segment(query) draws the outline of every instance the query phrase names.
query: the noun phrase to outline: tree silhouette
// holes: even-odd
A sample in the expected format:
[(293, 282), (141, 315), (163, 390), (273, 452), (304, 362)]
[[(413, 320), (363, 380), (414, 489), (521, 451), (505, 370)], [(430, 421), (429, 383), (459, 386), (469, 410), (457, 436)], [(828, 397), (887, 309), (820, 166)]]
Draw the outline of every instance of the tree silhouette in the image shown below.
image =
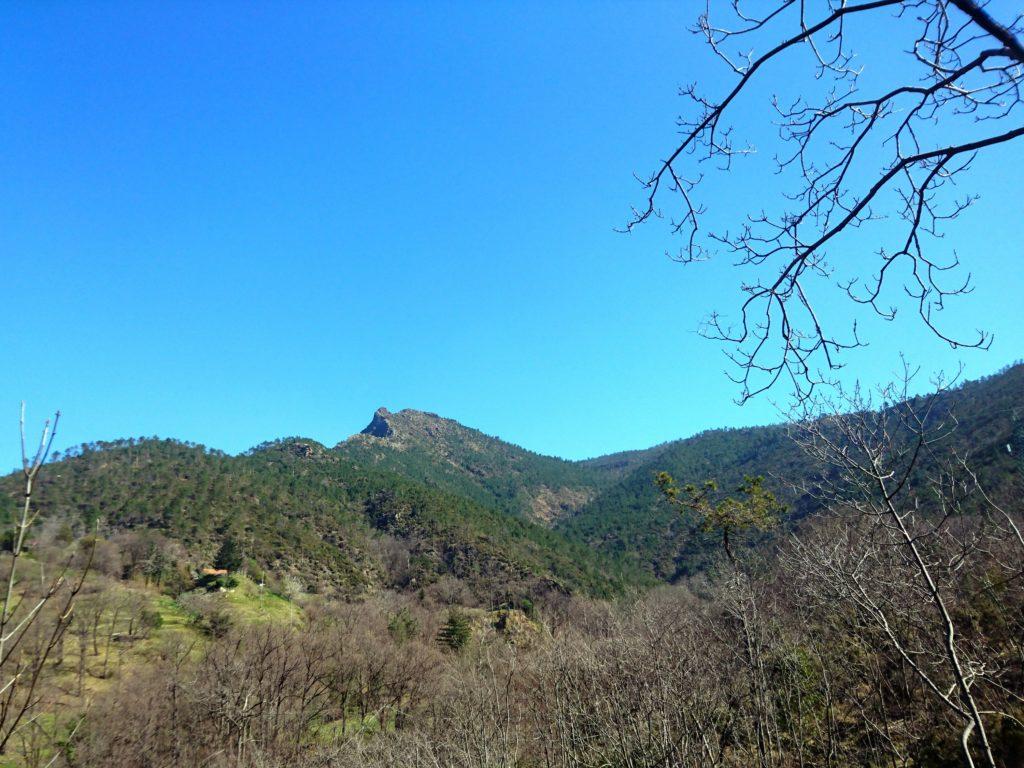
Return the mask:
[[(948, 221), (956, 218), (977, 199), (958, 187), (975, 158), (1024, 136), (1020, 110), (1024, 66), (1023, 15), (999, 21), (977, 0), (775, 0), (751, 15), (737, 1), (709, 5), (694, 28), (735, 81), (722, 96), (704, 96), (694, 84), (681, 89), (692, 109), (679, 119), (682, 138), (651, 175), (641, 178), (646, 197), (627, 223), (627, 231), (653, 218), (667, 218), (671, 232), (684, 241), (673, 257), (686, 264), (726, 255), (744, 271), (739, 315), (730, 318), (712, 311), (701, 328), (706, 337), (725, 342), (742, 402), (785, 379), (801, 399), (841, 368), (843, 351), (864, 345), (855, 322), (847, 333), (830, 328), (819, 307), (830, 301), (829, 287), (885, 319), (894, 319), (897, 307), (888, 298), (901, 284), (924, 324), (952, 347), (988, 347), (992, 337), (983, 331), (964, 337), (941, 326), (939, 315), (950, 297), (970, 292), (970, 275), (956, 275), (957, 253), (933, 251)], [(707, 166), (728, 171), (734, 160), (755, 150), (737, 137), (733, 120), (738, 100), (769, 92), (778, 130), (776, 170), (788, 188), (777, 209), (750, 211), (729, 229), (709, 228), (699, 193)], [(868, 59), (869, 83), (854, 47), (858, 39), (881, 38), (899, 45), (902, 34), (909, 47), (896, 62)], [(778, 96), (774, 89), (787, 89), (774, 66), (786, 62), (803, 68), (809, 78), (794, 101)], [(872, 238), (878, 258), (849, 264), (828, 254), (838, 245), (852, 257), (862, 237)], [(711, 19), (711, 6), (729, 20)], [(856, 243), (842, 238), (860, 229)]]

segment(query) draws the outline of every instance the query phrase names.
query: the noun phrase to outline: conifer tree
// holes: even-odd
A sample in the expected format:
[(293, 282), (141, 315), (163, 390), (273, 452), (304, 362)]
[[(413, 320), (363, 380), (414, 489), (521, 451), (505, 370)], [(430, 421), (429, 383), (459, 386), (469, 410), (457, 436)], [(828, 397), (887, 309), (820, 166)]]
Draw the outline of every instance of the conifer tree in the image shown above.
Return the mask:
[(468, 618), (465, 613), (454, 607), (449, 613), (446, 621), (440, 630), (438, 636), (438, 642), (449, 649), (457, 652), (462, 650), (468, 642), (472, 633)]
[(214, 559), (214, 567), (231, 571), (236, 571), (242, 566), (242, 552), (237, 540), (230, 536), (223, 541)]

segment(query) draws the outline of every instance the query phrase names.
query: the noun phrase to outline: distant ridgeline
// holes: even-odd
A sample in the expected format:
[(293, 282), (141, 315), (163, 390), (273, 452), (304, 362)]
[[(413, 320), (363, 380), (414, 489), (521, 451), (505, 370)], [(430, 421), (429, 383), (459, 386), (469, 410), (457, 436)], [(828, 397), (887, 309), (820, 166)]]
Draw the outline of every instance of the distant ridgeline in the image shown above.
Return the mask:
[[(437, 415), (410, 410), (393, 413), (381, 408), (364, 431), (331, 448), (304, 437), (267, 442), (237, 457), (190, 443), (148, 438), (84, 445), (57, 457), (44, 471), (37, 501), (51, 531), (59, 525), (79, 536), (95, 531), (106, 538), (127, 530), (151, 530), (179, 543), (193, 565), (207, 564), (227, 537), (242, 541), (247, 566), (295, 578), (308, 589), (354, 595), (375, 587), (417, 591), (445, 578), (456, 578), (478, 594), (535, 596), (549, 591), (612, 595), (629, 586), (676, 579), (705, 565), (715, 542), (663, 502), (652, 478), (665, 470), (681, 482), (700, 483), (713, 477), (727, 491), (748, 475), (764, 475), (768, 486), (787, 503), (789, 519), (798, 520), (816, 511), (812, 499), (792, 494), (780, 479), (814, 481), (817, 470), (791, 441), (784, 425), (708, 431), (682, 441), (575, 462), (539, 455)], [(1020, 485), (1024, 453), (1024, 366), (1017, 365), (989, 378), (965, 384), (944, 396), (961, 423), (953, 439), (991, 490), (1003, 492)], [(0, 513), (7, 524), (18, 502), (18, 477), (0, 478)]]

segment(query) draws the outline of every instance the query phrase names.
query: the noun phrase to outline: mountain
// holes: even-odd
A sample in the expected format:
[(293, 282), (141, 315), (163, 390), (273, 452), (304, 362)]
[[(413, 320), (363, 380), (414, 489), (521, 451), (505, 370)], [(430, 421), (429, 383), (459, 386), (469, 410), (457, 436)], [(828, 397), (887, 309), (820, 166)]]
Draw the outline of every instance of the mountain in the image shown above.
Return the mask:
[(390, 411), (380, 407), (364, 430), (334, 447), (334, 452), (360, 466), (384, 469), (430, 486), (463, 496), (484, 505), (547, 525), (574, 513), (617, 479), (616, 467), (583, 462), (574, 462), (537, 454), (435, 414), (412, 410)]
[[(417, 591), (452, 578), (484, 600), (558, 592), (606, 595), (658, 580), (673, 581), (702, 567), (717, 547), (714, 541), (664, 503), (653, 481), (659, 471), (669, 471), (681, 484), (715, 479), (725, 491), (738, 485), (745, 475), (761, 475), (788, 507), (788, 519), (795, 522), (817, 511), (814, 500), (788, 490), (798, 481), (814, 485), (819, 471), (791, 441), (784, 425), (710, 431), (647, 449), (575, 461), (542, 456), (437, 415), (413, 410), (393, 412), (380, 408), (364, 430), (331, 448), (304, 437), (268, 442), (236, 457), (193, 444), (153, 438), (83, 445), (50, 463), (43, 475), (37, 500), (51, 535), (61, 525), (80, 535), (96, 531), (108, 539), (132, 531), (152, 531), (175, 543), (192, 569), (208, 563), (227, 538), (239, 541), (251, 566), (310, 589), (352, 595), (382, 588)], [(968, 384), (943, 395), (943, 406), (955, 412), (960, 424), (952, 445), (967, 454), (988, 488), (1005, 498), (1020, 491), (1024, 451), (1024, 364)], [(18, 504), (19, 476), (0, 478), (0, 523), (10, 524)]]
[(602, 477), (608, 477), (619, 478), (629, 473), (636, 468), (664, 453), (673, 443), (663, 443), (646, 449), (628, 450), (600, 456), (578, 462), (582, 465), (599, 471)]
[(660, 471), (667, 471), (680, 482), (700, 484), (712, 478), (724, 489), (736, 487), (746, 475), (767, 476), (769, 487), (789, 505), (792, 514), (800, 517), (813, 509), (808, 500), (789, 496), (781, 483), (773, 482), (773, 476), (806, 478), (814, 475), (814, 467), (791, 441), (784, 425), (752, 428), (708, 431), (687, 439), (671, 443), (654, 455), (639, 460), (612, 486), (604, 490), (574, 515), (559, 522), (557, 528), (568, 537), (615, 556), (626, 558), (661, 580), (672, 581), (701, 567), (716, 544), (713, 536), (699, 532), (664, 501), (653, 479)]
[[(506, 593), (529, 595), (552, 591), (607, 595), (618, 591), (634, 580), (611, 560), (540, 525), (377, 467), (361, 466), (311, 439), (289, 438), (264, 444), (243, 455), (234, 457), (193, 444), (168, 440), (146, 439), (84, 445), (47, 466), (38, 488), (38, 510), (48, 519), (65, 523), (80, 535), (97, 530), (107, 539), (129, 530), (150, 530), (181, 544), (192, 568), (210, 564), (220, 544), (230, 537), (240, 542), (253, 566), (293, 580), (309, 590), (352, 595), (382, 587), (409, 590), (426, 588), (444, 576), (460, 580), (482, 600)], [(9, 524), (16, 510), (20, 476), (12, 475), (0, 480), (0, 520)]]
[[(658, 472), (667, 471), (681, 483), (700, 483), (713, 478), (723, 490), (737, 487), (746, 475), (763, 475), (769, 487), (788, 505), (790, 520), (798, 520), (818, 510), (815, 502), (806, 496), (794, 494), (790, 489), (795, 482), (814, 484), (820, 470), (792, 443), (785, 424), (752, 428), (712, 430), (659, 447), (655, 453), (643, 456), (614, 484), (605, 489), (572, 516), (559, 521), (555, 527), (569, 538), (580, 541), (613, 557), (624, 558), (659, 579), (673, 581), (700, 568), (715, 545), (710, 536), (696, 530), (665, 504), (653, 480)], [(936, 411), (953, 413), (960, 424), (947, 445), (970, 458), (971, 465), (991, 492), (1006, 498), (1011, 484), (1021, 485), (1024, 450), (1024, 365), (1018, 364), (990, 377), (966, 383), (944, 394)]]

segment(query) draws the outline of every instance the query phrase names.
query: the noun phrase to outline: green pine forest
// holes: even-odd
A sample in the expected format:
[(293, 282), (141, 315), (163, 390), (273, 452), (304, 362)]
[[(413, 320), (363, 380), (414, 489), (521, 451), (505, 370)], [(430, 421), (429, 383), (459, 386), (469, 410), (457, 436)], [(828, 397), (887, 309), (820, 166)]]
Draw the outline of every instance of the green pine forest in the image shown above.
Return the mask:
[[(793, 486), (816, 482), (815, 464), (794, 445), (786, 425), (710, 431), (648, 449), (575, 462), (540, 455), (432, 414), (403, 411), (374, 418), (370, 431), (385, 417), (392, 433), (384, 438), (361, 432), (331, 448), (302, 437), (279, 438), (234, 457), (197, 444), (153, 437), (83, 445), (54, 456), (37, 491), (40, 512), (78, 537), (97, 531), (108, 537), (119, 531), (151, 531), (182, 545), (184, 569), (209, 565), (226, 538), (241, 542), (247, 566), (272, 579), (296, 579), (307, 592), (354, 597), (376, 587), (416, 592), (444, 577), (459, 579), (481, 600), (499, 603), (511, 594), (525, 599), (551, 592), (609, 597), (632, 587), (675, 582), (708, 566), (715, 549), (714, 539), (664, 501), (653, 478), (660, 471), (694, 483), (714, 479), (724, 490), (738, 485), (745, 476), (760, 475), (785, 505), (788, 527), (816, 512), (816, 501)], [(970, 454), (974, 468), (997, 492), (1016, 480), (1021, 454), (1007, 449), (1022, 438), (1018, 411), (1024, 386), (1024, 366), (1018, 365), (987, 379), (970, 382), (943, 395), (944, 405), (960, 420), (949, 446)], [(19, 502), (19, 475), (13, 474), (2, 480), (4, 521), (10, 525)]]

